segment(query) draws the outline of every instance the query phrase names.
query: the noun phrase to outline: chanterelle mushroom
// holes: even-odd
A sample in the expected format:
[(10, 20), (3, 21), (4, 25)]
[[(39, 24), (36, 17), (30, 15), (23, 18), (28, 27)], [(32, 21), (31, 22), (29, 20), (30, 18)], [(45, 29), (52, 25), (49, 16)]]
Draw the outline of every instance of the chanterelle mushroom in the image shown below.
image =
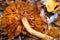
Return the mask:
[[(22, 20), (21, 22), (22, 17), (26, 17), (28, 20), (31, 26), (31, 28), (32, 28), (37, 31), (42, 32), (45, 28), (43, 27), (48, 27), (45, 25), (47, 25), (42, 19), (39, 14), (40, 14), (40, 12), (41, 8), (40, 10), (36, 7), (25, 2), (16, 2), (11, 4), (4, 10), (4, 11), (1, 18), (1, 27), (5, 34), (7, 34), (8, 37), (13, 39), (13, 38), (17, 36), (21, 33), (23, 32), (21, 31), (25, 30), (25, 29), (23, 25), (22, 24)], [(24, 29), (23, 29), (23, 28), (24, 28)]]

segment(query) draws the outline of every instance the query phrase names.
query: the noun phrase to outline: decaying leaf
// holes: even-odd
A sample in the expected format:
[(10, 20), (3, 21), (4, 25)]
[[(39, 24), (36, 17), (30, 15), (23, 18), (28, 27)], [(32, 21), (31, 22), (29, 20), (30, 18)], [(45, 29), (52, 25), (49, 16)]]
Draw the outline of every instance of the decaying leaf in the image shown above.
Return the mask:
[(14, 2), (21, 1), (23, 0), (0, 0), (0, 12), (1, 10), (5, 10), (5, 8), (10, 4)]
[(57, 20), (54, 22), (57, 26), (60, 26), (60, 16), (58, 16)]

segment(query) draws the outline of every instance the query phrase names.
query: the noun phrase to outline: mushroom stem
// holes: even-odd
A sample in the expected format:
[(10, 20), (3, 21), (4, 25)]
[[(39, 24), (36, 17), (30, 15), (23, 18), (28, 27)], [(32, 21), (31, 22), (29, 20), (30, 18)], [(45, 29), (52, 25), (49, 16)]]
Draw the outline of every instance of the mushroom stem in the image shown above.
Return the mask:
[(23, 17), (22, 20), (22, 22), (27, 31), (28, 32), (33, 35), (38, 37), (41, 38), (48, 40), (49, 39), (50, 39), (54, 38), (47, 35), (37, 31), (31, 28), (31, 27), (27, 19), (28, 18)]

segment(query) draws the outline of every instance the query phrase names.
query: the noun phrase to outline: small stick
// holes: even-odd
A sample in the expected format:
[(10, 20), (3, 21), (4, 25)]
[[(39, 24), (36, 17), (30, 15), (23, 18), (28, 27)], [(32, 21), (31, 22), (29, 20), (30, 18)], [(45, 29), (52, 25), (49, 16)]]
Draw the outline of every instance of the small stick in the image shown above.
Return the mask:
[(53, 39), (53, 37), (47, 35), (37, 31), (31, 28), (31, 27), (28, 21), (24, 16), (22, 19), (22, 22), (27, 31), (28, 32), (33, 35), (38, 37), (41, 38), (48, 40), (49, 39)]

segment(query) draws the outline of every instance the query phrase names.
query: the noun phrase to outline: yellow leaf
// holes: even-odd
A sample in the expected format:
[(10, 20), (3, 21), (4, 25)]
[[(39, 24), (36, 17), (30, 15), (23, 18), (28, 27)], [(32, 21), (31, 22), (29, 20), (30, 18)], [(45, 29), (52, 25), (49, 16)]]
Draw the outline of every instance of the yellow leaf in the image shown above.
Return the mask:
[(55, 0), (46, 0), (46, 7), (48, 12), (52, 12), (54, 9), (58, 4)]

